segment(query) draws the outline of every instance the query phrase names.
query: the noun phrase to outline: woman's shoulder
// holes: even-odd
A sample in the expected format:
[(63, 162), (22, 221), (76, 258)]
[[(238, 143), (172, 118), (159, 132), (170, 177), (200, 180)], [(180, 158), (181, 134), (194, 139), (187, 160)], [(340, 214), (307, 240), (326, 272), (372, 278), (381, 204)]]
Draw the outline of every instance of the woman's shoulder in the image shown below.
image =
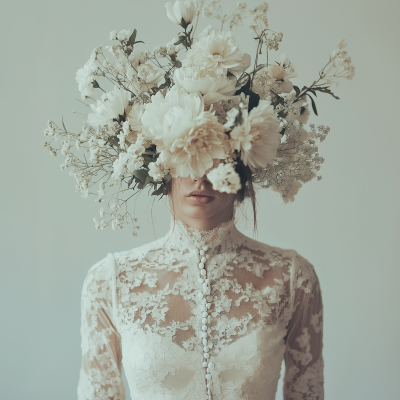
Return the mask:
[(317, 279), (316, 272), (313, 264), (296, 250), (292, 248), (285, 248), (263, 242), (247, 236), (241, 233), (243, 246), (248, 250), (262, 257), (267, 258), (271, 261), (278, 263), (278, 261), (287, 265), (290, 264), (294, 272), (298, 275), (307, 276), (314, 280)]

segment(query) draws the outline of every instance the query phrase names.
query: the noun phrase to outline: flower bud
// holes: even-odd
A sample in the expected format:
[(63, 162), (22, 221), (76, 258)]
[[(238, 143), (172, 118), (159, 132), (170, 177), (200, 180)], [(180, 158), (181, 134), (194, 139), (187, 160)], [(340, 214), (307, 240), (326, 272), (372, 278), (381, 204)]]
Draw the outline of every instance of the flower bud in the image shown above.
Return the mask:
[(167, 14), (168, 18), (173, 22), (185, 28), (193, 21), (197, 8), (197, 2), (190, 0), (183, 1), (179, 0), (176, 0), (173, 6), (171, 2), (166, 3)]

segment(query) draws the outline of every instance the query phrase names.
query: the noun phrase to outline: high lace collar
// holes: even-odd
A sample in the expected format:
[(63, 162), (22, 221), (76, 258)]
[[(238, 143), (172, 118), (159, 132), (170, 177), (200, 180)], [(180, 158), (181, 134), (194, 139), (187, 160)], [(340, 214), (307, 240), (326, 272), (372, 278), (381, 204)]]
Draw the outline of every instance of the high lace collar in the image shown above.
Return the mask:
[(180, 220), (176, 220), (172, 219), (169, 231), (167, 235), (166, 245), (183, 250), (187, 249), (191, 250), (196, 249), (198, 250), (206, 246), (210, 249), (214, 249), (218, 247), (223, 251), (234, 245), (234, 240), (235, 236), (238, 231), (233, 220), (221, 223), (215, 228), (211, 230), (200, 230), (190, 227)]

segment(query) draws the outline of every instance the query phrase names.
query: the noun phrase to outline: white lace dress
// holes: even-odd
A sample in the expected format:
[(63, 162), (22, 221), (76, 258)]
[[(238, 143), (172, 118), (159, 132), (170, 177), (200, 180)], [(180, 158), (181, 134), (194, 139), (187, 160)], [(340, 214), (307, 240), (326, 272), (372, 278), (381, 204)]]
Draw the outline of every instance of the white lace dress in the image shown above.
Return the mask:
[(121, 376), (123, 364), (132, 400), (243, 400), (275, 400), (282, 361), (285, 361), (284, 400), (320, 400), (324, 399), (322, 343), (322, 302), (319, 282), (313, 266), (295, 251), (270, 246), (246, 237), (237, 230), (233, 222), (224, 223), (212, 231), (197, 231), (177, 221), (164, 238), (129, 251), (111, 254), (90, 268), (83, 286), (81, 328), (83, 357), (78, 388), (78, 400), (125, 400), (125, 390)]

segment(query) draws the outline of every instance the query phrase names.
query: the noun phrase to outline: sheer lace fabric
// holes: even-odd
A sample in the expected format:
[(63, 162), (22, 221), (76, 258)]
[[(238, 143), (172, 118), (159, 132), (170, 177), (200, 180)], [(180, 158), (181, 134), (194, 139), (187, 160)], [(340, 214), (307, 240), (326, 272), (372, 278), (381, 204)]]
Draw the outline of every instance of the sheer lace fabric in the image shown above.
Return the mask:
[[(129, 251), (109, 255), (90, 269), (84, 283), (82, 294), (82, 363), (78, 388), (78, 400), (125, 400), (125, 390), (121, 377), (123, 364), (132, 399), (139, 400), (217, 399), (222, 400), (274, 400), (282, 362), (285, 361), (284, 400), (322, 400), (324, 396), (323, 382), (322, 329), (323, 306), (318, 278), (312, 265), (294, 250), (285, 250), (258, 242), (241, 234), (232, 222), (225, 223), (211, 231), (196, 231), (177, 220), (164, 238)], [(201, 282), (199, 249), (207, 249), (204, 256), (209, 288), (203, 300), (199, 294), (205, 290)]]

